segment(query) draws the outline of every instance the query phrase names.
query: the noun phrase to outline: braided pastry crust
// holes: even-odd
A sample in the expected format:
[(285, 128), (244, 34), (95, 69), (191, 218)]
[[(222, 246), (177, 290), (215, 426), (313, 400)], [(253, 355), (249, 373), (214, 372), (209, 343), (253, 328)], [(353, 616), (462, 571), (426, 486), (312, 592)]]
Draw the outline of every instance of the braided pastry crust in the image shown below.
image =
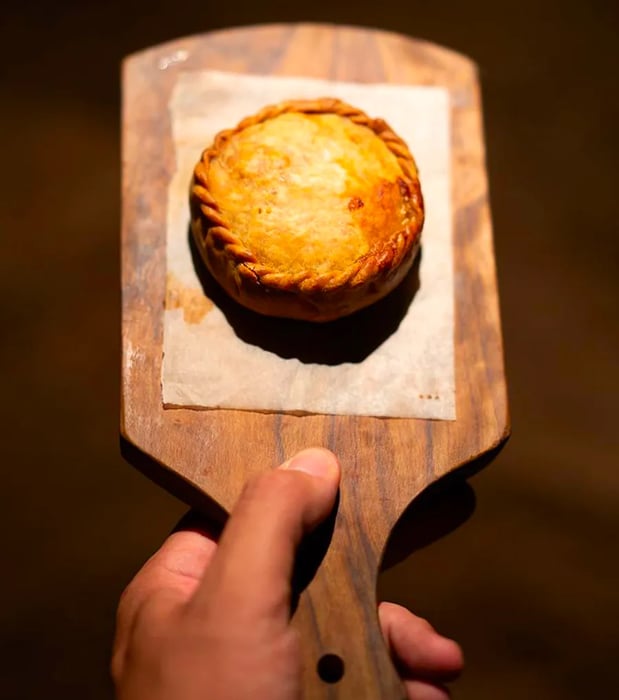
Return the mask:
[(231, 297), (246, 307), (266, 315), (326, 322), (354, 312), (384, 297), (400, 283), (409, 270), (416, 255), (424, 219), (424, 207), (415, 161), (404, 141), (395, 134), (384, 120), (369, 118), (364, 112), (337, 99), (325, 98), (314, 100), (294, 100), (272, 105), (241, 121), (235, 128), (219, 132), (196, 166), (191, 189), (192, 230), (198, 249), (211, 274)]

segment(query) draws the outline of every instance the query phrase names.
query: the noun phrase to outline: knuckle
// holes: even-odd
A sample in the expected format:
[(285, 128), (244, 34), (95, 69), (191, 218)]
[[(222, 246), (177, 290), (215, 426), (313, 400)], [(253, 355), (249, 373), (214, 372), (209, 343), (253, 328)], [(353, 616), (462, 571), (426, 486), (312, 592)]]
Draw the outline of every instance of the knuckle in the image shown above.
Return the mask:
[(117, 608), (116, 619), (117, 623), (127, 617), (131, 617), (136, 606), (137, 594), (137, 589), (136, 578), (134, 578), (124, 589), (120, 595)]
[(134, 588), (135, 578), (129, 583), (128, 583), (122, 591), (119, 597), (119, 602), (118, 604), (119, 610), (127, 605), (127, 602), (131, 599)]
[(115, 685), (119, 684), (122, 676), (124, 655), (118, 650), (114, 650), (110, 663), (109, 669), (112, 680)]

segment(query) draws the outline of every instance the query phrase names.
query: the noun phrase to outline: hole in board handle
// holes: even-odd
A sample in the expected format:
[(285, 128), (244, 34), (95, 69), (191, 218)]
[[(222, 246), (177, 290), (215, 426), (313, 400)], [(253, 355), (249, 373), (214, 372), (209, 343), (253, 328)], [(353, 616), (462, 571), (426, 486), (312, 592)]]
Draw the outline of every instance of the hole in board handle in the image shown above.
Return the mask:
[(324, 682), (332, 684), (340, 681), (344, 674), (344, 662), (337, 654), (324, 654), (319, 660), (317, 666), (317, 672), (319, 676)]

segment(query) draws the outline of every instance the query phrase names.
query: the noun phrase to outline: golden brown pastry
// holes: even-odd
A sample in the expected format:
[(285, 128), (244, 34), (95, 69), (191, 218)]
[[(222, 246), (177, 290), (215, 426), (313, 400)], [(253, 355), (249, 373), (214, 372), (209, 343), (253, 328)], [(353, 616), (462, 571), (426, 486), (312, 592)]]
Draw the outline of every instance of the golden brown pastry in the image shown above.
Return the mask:
[(239, 303), (262, 314), (315, 321), (327, 321), (352, 313), (378, 300), (395, 288), (408, 272), (417, 253), (424, 216), (423, 201), (415, 162), (405, 143), (380, 119), (371, 119), (360, 110), (335, 99), (284, 101), (243, 120), (236, 128), (220, 132), (195, 168), (191, 194), (193, 234), (200, 253), (213, 277)]

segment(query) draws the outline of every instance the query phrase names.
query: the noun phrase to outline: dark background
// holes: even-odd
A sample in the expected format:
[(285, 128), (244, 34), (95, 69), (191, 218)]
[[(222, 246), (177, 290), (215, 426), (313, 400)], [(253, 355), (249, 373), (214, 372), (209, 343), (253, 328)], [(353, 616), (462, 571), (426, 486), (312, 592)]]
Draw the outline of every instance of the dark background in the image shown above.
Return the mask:
[(408, 605), (462, 643), (469, 665), (453, 696), (462, 700), (610, 698), (616, 685), (619, 455), (616, 422), (618, 392), (616, 171), (617, 155), (617, 5), (609, 2), (406, 2), (379, 3), (360, 0), (350, 10), (322, 0), (305, 6), (282, 1), (176, 2), (5, 2), (1, 22), (2, 125), (0, 302), (2, 309), (3, 504), (1, 602), (0, 696), (8, 698), (110, 698), (107, 664), (117, 598), (123, 586), (183, 513), (184, 507), (124, 463), (118, 451), (119, 306), (118, 253), (119, 215), (119, 61), (124, 54), (182, 35), (227, 26), (278, 20), (323, 20), (388, 28), (442, 44), (471, 56), (480, 65), (513, 429), (513, 438), (494, 464), (472, 481), (478, 497), (476, 515), (457, 532), (408, 558), (381, 577), (380, 594)]

